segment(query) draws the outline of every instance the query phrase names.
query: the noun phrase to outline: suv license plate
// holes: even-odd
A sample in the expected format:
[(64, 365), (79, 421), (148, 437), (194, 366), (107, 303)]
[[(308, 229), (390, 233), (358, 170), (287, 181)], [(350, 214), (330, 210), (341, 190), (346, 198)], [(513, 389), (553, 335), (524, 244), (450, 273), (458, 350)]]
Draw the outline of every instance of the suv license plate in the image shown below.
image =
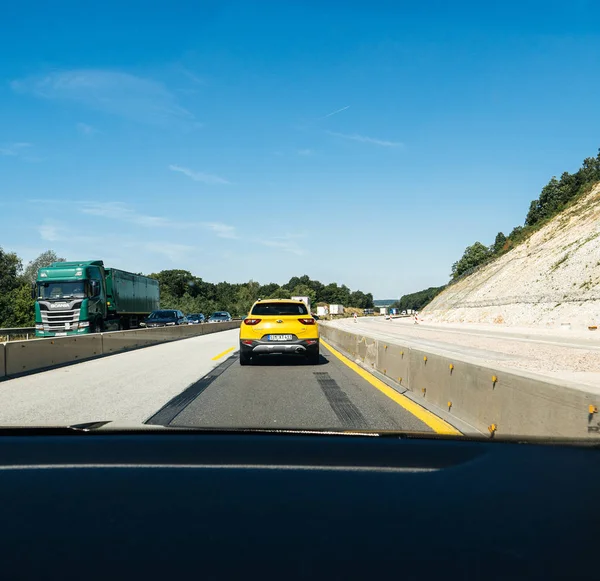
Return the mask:
[(293, 335), (269, 335), (268, 340), (271, 341), (290, 341), (293, 339)]

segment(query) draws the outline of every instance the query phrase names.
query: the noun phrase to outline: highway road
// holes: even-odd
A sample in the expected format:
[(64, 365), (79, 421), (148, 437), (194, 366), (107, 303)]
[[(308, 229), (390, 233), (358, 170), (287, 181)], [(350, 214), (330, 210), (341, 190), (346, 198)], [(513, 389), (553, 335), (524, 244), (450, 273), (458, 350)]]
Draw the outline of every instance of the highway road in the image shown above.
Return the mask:
[(97, 421), (109, 421), (115, 426), (238, 427), (323, 429), (385, 429), (419, 431), (440, 431), (440, 420), (356, 366), (334, 350), (322, 346), (319, 365), (310, 365), (301, 358), (272, 355), (252, 366), (240, 367), (237, 354), (238, 330), (232, 330), (141, 349), (0, 382), (0, 425), (65, 425)]

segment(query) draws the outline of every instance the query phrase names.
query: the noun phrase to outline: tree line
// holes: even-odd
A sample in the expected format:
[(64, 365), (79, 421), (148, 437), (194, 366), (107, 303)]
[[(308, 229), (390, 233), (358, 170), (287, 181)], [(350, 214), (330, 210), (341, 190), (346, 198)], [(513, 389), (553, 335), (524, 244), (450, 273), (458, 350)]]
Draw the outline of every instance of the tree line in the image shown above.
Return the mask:
[(399, 301), (394, 302), (391, 306), (393, 308), (397, 308), (401, 310), (408, 310), (408, 309), (420, 311), (423, 307), (433, 300), (440, 292), (446, 288), (444, 285), (439, 287), (433, 287), (413, 293), (403, 295)]
[(44, 252), (24, 266), (20, 257), (15, 252), (6, 252), (0, 247), (0, 327), (30, 327), (34, 325), (34, 301), (31, 295), (32, 284), (36, 281), (38, 268), (50, 265), (54, 262), (64, 261), (64, 258), (58, 257), (54, 251), (50, 250)]
[(246, 315), (254, 302), (258, 299), (279, 298), (289, 298), (293, 296), (309, 296), (312, 306), (319, 303), (336, 304), (359, 308), (373, 308), (373, 295), (359, 290), (352, 291), (346, 285), (334, 283), (324, 284), (317, 280), (313, 280), (307, 275), (291, 278), (286, 284), (280, 285), (276, 283), (261, 284), (252, 280), (245, 283), (230, 283), (226, 282), (214, 283), (207, 282), (185, 270), (164, 270), (149, 275), (159, 281), (161, 296), (161, 308), (172, 308), (181, 310), (186, 313), (201, 313), (208, 314), (221, 310), (230, 312), (234, 316)]
[[(209, 314), (218, 310), (228, 311), (235, 316), (246, 315), (254, 301), (259, 298), (289, 298), (293, 296), (309, 296), (313, 305), (321, 302), (329, 304), (339, 304), (360, 308), (373, 308), (373, 295), (359, 290), (351, 291), (347, 286), (334, 283), (324, 284), (307, 276), (293, 277), (284, 285), (273, 283), (262, 285), (254, 281), (238, 284), (234, 284), (226, 282), (214, 283), (207, 282), (185, 270), (165, 270), (147, 275), (160, 281), (161, 307), (179, 309), (188, 314), (197, 313)], [(31, 295), (31, 288), (36, 279), (38, 269), (65, 260), (51, 250), (45, 251), (35, 259), (25, 265), (20, 257), (14, 252), (6, 252), (0, 247), (0, 327), (29, 327), (34, 325), (34, 301)]]
[[(523, 225), (517, 226), (507, 235), (499, 231), (492, 244), (488, 246), (478, 241), (466, 248), (461, 258), (452, 265), (450, 277), (454, 280), (467, 275), (476, 268), (506, 253), (523, 241), (563, 210), (590, 191), (595, 184), (600, 181), (600, 148), (596, 157), (589, 157), (584, 160), (579, 170), (572, 174), (564, 172), (558, 180), (554, 175), (542, 189), (538, 198), (531, 202)], [(403, 309), (411, 308), (419, 310), (427, 304), (446, 287), (430, 287), (429, 289), (405, 295), (393, 305)]]
[(542, 189), (539, 197), (531, 202), (523, 225), (516, 226), (507, 237), (503, 232), (499, 232), (491, 246), (486, 246), (479, 241), (466, 248), (461, 258), (452, 265), (451, 279), (456, 279), (472, 269), (505, 253), (523, 241), (563, 210), (591, 190), (594, 184), (600, 181), (600, 148), (596, 157), (589, 157), (584, 160), (579, 170), (572, 174), (564, 171), (559, 181), (554, 175)]

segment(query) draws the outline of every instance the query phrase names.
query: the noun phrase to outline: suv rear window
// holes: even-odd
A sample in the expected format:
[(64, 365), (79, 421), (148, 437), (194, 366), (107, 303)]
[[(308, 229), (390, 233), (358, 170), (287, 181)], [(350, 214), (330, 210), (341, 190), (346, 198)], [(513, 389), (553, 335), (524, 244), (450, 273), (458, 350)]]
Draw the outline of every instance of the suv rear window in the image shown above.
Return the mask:
[(308, 315), (307, 307), (303, 304), (293, 303), (276, 303), (262, 302), (255, 305), (251, 314), (256, 315), (271, 315), (275, 316), (280, 315)]

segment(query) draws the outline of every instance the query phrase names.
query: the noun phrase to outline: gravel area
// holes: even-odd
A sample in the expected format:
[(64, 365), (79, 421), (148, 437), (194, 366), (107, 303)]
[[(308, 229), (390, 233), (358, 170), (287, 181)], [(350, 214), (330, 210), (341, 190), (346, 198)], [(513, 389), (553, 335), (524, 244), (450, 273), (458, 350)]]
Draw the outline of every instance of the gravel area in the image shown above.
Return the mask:
[(530, 329), (504, 329), (492, 328), (488, 325), (448, 325), (422, 322), (415, 326), (414, 321), (406, 319), (386, 320), (382, 318), (361, 318), (356, 322), (346, 319), (330, 322), (334, 326), (353, 332), (401, 341), (427, 341), (430, 345), (451, 350), (455, 353), (459, 350), (466, 356), (479, 358), (481, 365), (509, 367), (576, 382), (587, 386), (600, 387), (600, 334), (588, 337), (582, 333), (550, 333), (545, 329), (540, 332)]
[(576, 204), (558, 215), (523, 243), (491, 263), (449, 287), (437, 297), (421, 313), (432, 322), (487, 323), (505, 326), (524, 326), (556, 328), (566, 324), (586, 330), (590, 326), (600, 326), (600, 184)]

